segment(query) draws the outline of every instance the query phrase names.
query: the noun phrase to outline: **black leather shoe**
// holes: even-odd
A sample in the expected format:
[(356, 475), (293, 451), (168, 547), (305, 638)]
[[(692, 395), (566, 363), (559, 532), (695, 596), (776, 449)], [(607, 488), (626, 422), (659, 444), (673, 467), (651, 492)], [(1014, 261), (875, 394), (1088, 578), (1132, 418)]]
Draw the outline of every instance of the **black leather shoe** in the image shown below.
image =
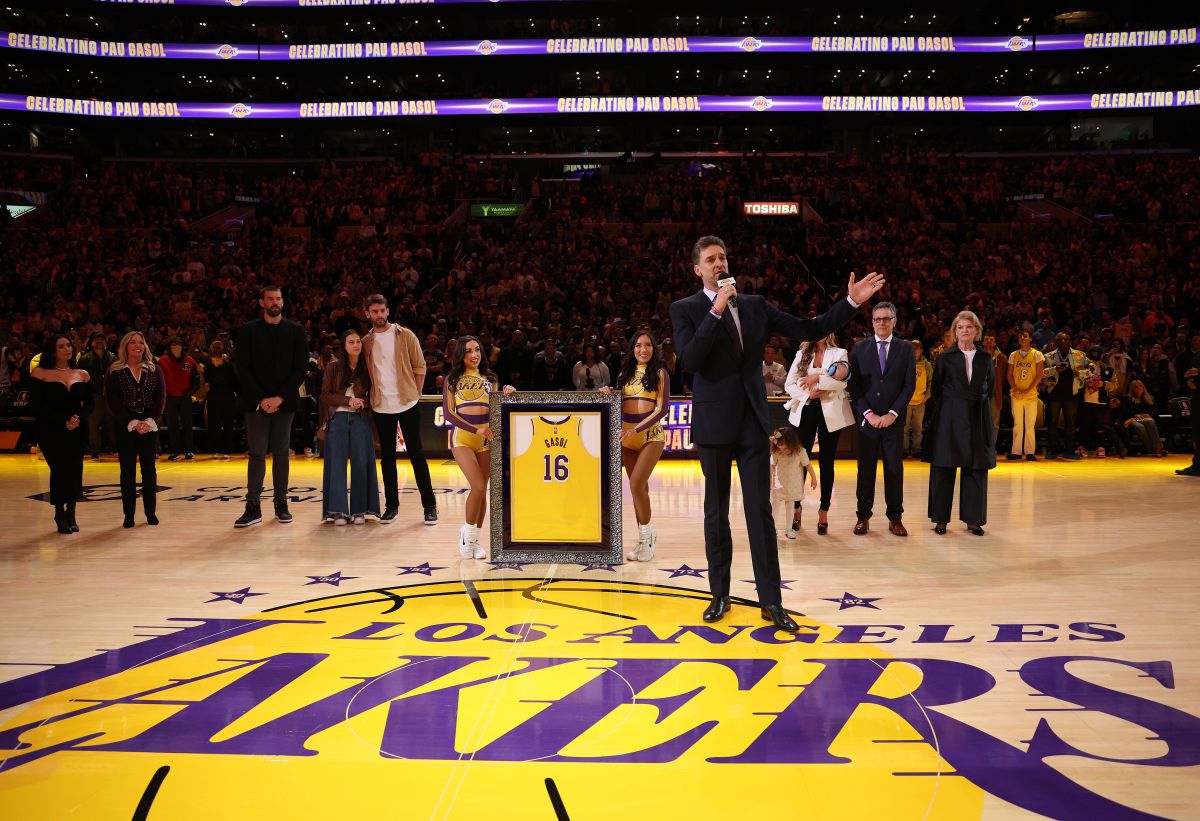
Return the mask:
[(977, 536), (983, 536), (985, 532), (981, 526), (977, 525), (969, 525), (967, 529), (971, 533)]
[(728, 596), (714, 596), (703, 614), (703, 620), (710, 623), (721, 620), (730, 608), (730, 600)]
[(934, 529), (933, 527), (934, 532), (940, 535), (945, 535), (947, 531), (947, 527), (946, 523), (936, 523)]
[(797, 632), (799, 627), (781, 605), (773, 604), (763, 606), (761, 610), (761, 615), (764, 620), (773, 622), (778, 629), (790, 632)]

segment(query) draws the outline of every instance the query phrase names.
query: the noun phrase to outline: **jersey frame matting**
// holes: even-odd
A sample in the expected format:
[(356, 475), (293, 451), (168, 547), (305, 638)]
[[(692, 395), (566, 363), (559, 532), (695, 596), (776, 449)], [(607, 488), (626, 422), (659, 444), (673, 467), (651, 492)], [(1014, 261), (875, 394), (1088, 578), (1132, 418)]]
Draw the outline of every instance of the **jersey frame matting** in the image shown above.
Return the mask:
[[(596, 392), (532, 391), (508, 394), (492, 393), (490, 403), (490, 422), (494, 435), (491, 451), (491, 487), (490, 491), (491, 561), (540, 564), (567, 563), (613, 565), (622, 563), (622, 469), (620, 441), (621, 397), (617, 392), (606, 395)], [(595, 477), (582, 477), (591, 490), (594, 478), (598, 486), (599, 538), (595, 541), (581, 539), (577, 536), (555, 537), (553, 521), (546, 535), (535, 541), (518, 541), (513, 538), (515, 455), (513, 449), (514, 438), (527, 421), (561, 419), (574, 415), (588, 421), (588, 438), (597, 451), (595, 460), (588, 459), (587, 469), (599, 472)]]

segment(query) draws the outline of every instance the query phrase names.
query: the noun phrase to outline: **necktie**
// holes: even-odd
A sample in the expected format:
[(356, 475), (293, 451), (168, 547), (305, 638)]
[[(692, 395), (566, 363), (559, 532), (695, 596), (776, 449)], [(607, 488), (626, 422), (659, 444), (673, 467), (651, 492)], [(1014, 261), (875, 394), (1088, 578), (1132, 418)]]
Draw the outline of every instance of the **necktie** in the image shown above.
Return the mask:
[(879, 358), (880, 372), (882, 376), (886, 366), (887, 354), (887, 341), (878, 341), (879, 351)]
[(733, 339), (736, 345), (739, 356), (743, 353), (743, 349), (741, 337), (736, 324), (731, 313), (731, 309), (727, 306), (726, 310), (722, 314), (722, 322)]
[(725, 309), (720, 316), (720, 320), (728, 333), (729, 333), (735, 343), (739, 357), (743, 354), (743, 349), (741, 336), (736, 323), (732, 315), (732, 306), (727, 304)]

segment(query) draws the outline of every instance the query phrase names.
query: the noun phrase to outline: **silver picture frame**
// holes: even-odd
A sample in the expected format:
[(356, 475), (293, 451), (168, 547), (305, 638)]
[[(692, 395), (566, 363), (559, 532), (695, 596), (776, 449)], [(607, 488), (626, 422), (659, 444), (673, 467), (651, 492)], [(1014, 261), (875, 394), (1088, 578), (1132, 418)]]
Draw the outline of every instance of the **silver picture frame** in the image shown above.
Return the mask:
[[(496, 391), (490, 397), (490, 425), (492, 430), (490, 503), (491, 549), (490, 561), (535, 564), (569, 563), (614, 565), (622, 563), (622, 468), (620, 438), (621, 422), (621, 397), (619, 392), (530, 391), (507, 394)], [(600, 477), (601, 539), (599, 543), (562, 542), (554, 543), (522, 543), (513, 541), (511, 535), (511, 461), (508, 447), (511, 415), (515, 413), (549, 415), (598, 411), (601, 415), (601, 452), (599, 462)]]

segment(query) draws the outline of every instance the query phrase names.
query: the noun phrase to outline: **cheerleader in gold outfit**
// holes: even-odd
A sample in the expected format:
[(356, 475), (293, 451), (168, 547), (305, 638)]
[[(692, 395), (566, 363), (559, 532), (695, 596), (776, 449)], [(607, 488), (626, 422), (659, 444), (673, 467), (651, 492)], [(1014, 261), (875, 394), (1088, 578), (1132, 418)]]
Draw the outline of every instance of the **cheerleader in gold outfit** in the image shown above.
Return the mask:
[[(462, 558), (486, 559), (486, 550), (481, 546), (480, 535), (486, 512), (486, 498), (490, 472), (490, 450), (492, 435), (489, 422), (490, 394), (497, 382), (497, 377), (483, 356), (481, 342), (474, 335), (459, 338), (456, 346), (451, 369), (444, 382), (443, 409), (444, 418), (454, 426), (451, 435), (451, 453), (470, 484), (470, 489), (466, 504), (466, 521), (459, 533), (459, 551)], [(504, 392), (512, 392), (512, 387), (506, 387)]]
[[(628, 479), (638, 525), (638, 546), (625, 557), (631, 561), (650, 561), (654, 555), (656, 535), (651, 526), (651, 509), (648, 484), (651, 475), (665, 447), (665, 437), (661, 422), (667, 414), (670, 384), (668, 373), (662, 364), (659, 343), (648, 330), (638, 330), (632, 338), (613, 389), (622, 392), (622, 427), (620, 436), (622, 459)], [(602, 388), (601, 393), (609, 393), (609, 388)]]

